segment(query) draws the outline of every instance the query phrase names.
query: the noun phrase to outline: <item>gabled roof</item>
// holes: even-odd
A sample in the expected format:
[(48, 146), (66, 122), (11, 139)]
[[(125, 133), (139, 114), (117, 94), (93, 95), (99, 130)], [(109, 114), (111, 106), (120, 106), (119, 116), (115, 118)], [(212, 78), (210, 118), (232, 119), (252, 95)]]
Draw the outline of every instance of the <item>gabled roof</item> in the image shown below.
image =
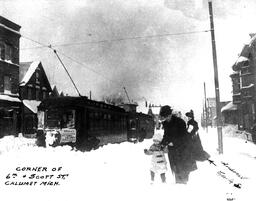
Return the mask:
[(51, 96), (56, 96), (56, 97), (60, 96), (60, 93), (59, 93), (57, 88), (56, 85), (52, 85), (51, 88), (52, 88), (52, 92)]
[(37, 68), (40, 68), (41, 72), (42, 71), (44, 78), (45, 76), (47, 87), (48, 89), (52, 89), (50, 85), (49, 81), (43, 67), (41, 62), (39, 61), (35, 61), (31, 62), (21, 62), (20, 65), (20, 69), (19, 76), (20, 86), (25, 86), (30, 80), (32, 76), (35, 72)]
[(20, 86), (22, 86), (26, 85), (39, 65), (40, 63), (40, 61), (35, 61), (33, 62), (21, 62), (20, 65), (21, 66), (20, 71), (19, 78), (20, 82)]

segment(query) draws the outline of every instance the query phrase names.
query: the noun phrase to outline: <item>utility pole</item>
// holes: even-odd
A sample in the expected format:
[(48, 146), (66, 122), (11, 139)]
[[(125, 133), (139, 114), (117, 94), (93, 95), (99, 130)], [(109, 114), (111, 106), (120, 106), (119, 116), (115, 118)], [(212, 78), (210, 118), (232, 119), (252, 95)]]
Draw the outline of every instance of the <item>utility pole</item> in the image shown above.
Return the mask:
[(125, 88), (126, 87), (123, 87), (126, 94), (127, 98), (129, 102), (130, 103), (131, 103), (127, 92)]
[(206, 86), (204, 81), (204, 96), (205, 102), (204, 100), (205, 104), (204, 102), (205, 106), (205, 117), (206, 129), (207, 134), (208, 132), (208, 110), (207, 106), (206, 91)]
[(214, 71), (215, 90), (216, 102), (216, 107), (217, 123), (218, 141), (218, 148), (219, 154), (223, 154), (223, 140), (222, 131), (221, 112), (220, 103), (219, 86), (218, 75), (217, 58), (215, 41), (214, 26), (213, 17), (212, 6), (212, 2), (210, 1), (208, 2), (209, 8), (210, 22), (211, 30), (212, 48), (213, 59)]

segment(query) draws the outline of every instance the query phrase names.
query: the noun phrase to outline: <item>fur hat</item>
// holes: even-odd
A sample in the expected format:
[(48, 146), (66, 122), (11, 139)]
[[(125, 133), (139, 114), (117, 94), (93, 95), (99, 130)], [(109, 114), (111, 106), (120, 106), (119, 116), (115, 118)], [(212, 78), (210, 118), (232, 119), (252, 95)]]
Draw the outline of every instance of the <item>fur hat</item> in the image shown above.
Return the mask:
[(172, 110), (170, 106), (168, 105), (164, 105), (166, 106), (162, 106), (160, 110), (159, 115), (162, 117), (167, 117), (167, 116), (172, 114)]
[(194, 115), (193, 110), (190, 110), (190, 112), (185, 113), (186, 116), (192, 118), (194, 118)]

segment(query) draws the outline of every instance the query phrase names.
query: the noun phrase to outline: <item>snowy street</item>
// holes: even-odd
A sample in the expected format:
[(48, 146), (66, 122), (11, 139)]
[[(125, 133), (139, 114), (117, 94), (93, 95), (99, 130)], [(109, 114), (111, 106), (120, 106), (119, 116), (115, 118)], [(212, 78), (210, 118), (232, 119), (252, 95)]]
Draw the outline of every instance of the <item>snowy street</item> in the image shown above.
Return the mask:
[[(119, 144), (111, 144), (90, 152), (82, 152), (71, 150), (69, 146), (53, 148), (41, 148), (34, 146), (34, 140), (21, 137), (15, 138), (11, 136), (0, 139), (0, 179), (1, 177), (0, 190), (1, 196), (9, 200), (36, 200), (41, 201), (64, 200), (121, 200), (203, 200), (252, 200), (254, 197), (254, 188), (256, 184), (256, 146), (252, 143), (236, 137), (231, 137), (235, 130), (229, 129), (223, 129), (224, 141), (224, 155), (218, 155), (217, 150), (217, 131), (213, 128), (209, 129), (208, 133), (201, 128), (200, 131), (201, 140), (205, 149), (211, 156), (211, 158), (217, 166), (208, 162), (197, 162), (198, 169), (190, 174), (190, 178), (187, 185), (175, 184), (168, 165), (167, 183), (163, 185), (160, 181), (160, 177), (156, 176), (156, 181), (152, 186), (150, 182), (149, 166), (151, 158), (143, 153), (143, 149), (148, 147), (152, 144), (152, 139), (136, 144), (126, 142)], [(241, 183), (241, 188), (237, 188), (232, 185), (235, 183)], [(28, 182), (27, 185), (15, 185), (19, 182)], [(223, 171), (226, 173), (221, 176), (217, 171)], [(233, 180), (231, 182), (223, 177)], [(59, 174), (64, 176), (58, 178)], [(225, 162), (226, 166), (221, 163)]]

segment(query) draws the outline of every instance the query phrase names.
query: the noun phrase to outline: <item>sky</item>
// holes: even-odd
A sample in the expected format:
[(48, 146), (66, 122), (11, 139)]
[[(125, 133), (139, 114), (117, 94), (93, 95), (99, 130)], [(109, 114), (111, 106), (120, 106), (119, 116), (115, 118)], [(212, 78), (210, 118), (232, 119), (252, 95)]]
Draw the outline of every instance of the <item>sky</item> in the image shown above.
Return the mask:
[[(125, 87), (131, 100), (142, 104), (145, 100), (156, 105), (162, 105), (167, 104), (183, 112), (194, 109), (196, 115), (201, 115), (204, 97), (204, 90), (203, 83), (206, 84), (206, 97), (215, 97), (213, 65), (208, 4), (208, 0), (131, 0), (127, 1), (115, 0), (108, 1), (100, 0), (58, 0), (54, 1), (46, 0), (0, 0), (0, 14), (21, 26), (20, 51), (20, 61), (40, 60), (46, 70), (47, 75), (52, 85), (57, 85), (57, 88), (65, 94), (78, 96), (76, 91), (52, 49), (43, 46), (53, 45), (72, 77), (82, 95), (89, 96), (90, 90), (93, 99), (102, 101), (102, 97), (111, 94), (119, 94), (127, 99), (123, 87)], [(252, 0), (212, 0), (213, 8), (218, 70), (221, 102), (232, 100), (232, 84), (229, 76), (232, 72), (231, 66), (235, 63), (244, 44), (249, 41), (249, 34), (256, 31), (253, 26), (256, 15), (256, 2)]]
[[(35, 140), (22, 137), (6, 136), (0, 139), (0, 191), (2, 200), (17, 201), (32, 201), (36, 199), (38, 201), (49, 201), (60, 200), (64, 201), (73, 200), (93, 200), (97, 201), (136, 200), (171, 200), (190, 201), (194, 200), (203, 201), (207, 200), (212, 201), (225, 201), (229, 200), (242, 201), (253, 200), (255, 197), (255, 191), (256, 177), (255, 173), (256, 163), (255, 157), (256, 147), (253, 143), (234, 135), (236, 130), (234, 126), (223, 128), (223, 136), (224, 151), (223, 155), (219, 155), (216, 150), (217, 144), (217, 133), (216, 128), (209, 128), (207, 133), (202, 129), (199, 130), (204, 149), (211, 155), (211, 158), (217, 166), (215, 166), (207, 161), (203, 162), (197, 162), (197, 170), (190, 173), (187, 185), (176, 184), (170, 170), (167, 153), (165, 156), (167, 161), (166, 184), (160, 183), (160, 176), (156, 175), (153, 185), (150, 184), (150, 168), (151, 156), (145, 155), (143, 151), (145, 148), (149, 148), (152, 143), (152, 139), (147, 139), (140, 143), (135, 143), (124, 142), (120, 144), (109, 144), (91, 152), (83, 152), (71, 150), (70, 146), (62, 146), (45, 148), (34, 146)], [(13, 182), (38, 182), (28, 186), (9, 185)], [(39, 185), (45, 181), (58, 182), (58, 186), (43, 185)], [(234, 182), (230, 182), (218, 174), (219, 171), (225, 172), (225, 177)], [(241, 183), (241, 188), (234, 188), (233, 183)], [(37, 167), (36, 171), (32, 171), (27, 168)], [(227, 167), (223, 166), (221, 162), (228, 163)], [(65, 176), (57, 178), (60, 174)], [(240, 132), (240, 137), (245, 137)], [(229, 166), (233, 171), (228, 170)]]

